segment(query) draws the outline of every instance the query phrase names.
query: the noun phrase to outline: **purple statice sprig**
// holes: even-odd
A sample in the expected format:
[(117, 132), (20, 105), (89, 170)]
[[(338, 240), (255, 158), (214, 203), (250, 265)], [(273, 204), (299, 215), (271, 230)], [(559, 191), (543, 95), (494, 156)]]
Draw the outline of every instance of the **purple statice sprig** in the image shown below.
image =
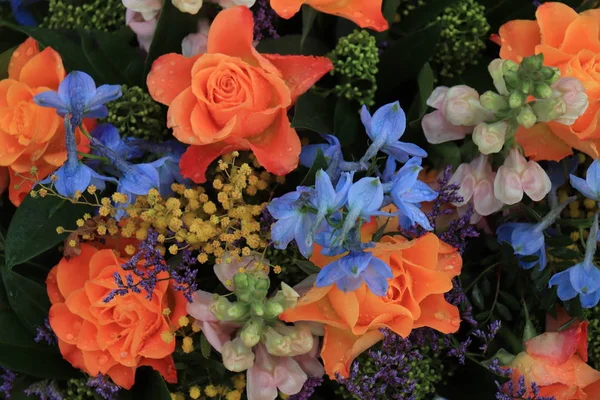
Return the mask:
[(268, 38), (276, 39), (280, 37), (275, 27), (274, 22), (277, 17), (275, 11), (271, 8), (269, 0), (257, 0), (253, 8), (254, 20), (254, 40), (259, 41)]
[(305, 382), (300, 392), (296, 394), (289, 397), (289, 400), (307, 400), (311, 398), (315, 391), (317, 387), (321, 386), (323, 382), (323, 378), (317, 377), (309, 377)]
[(58, 385), (56, 381), (52, 380), (44, 380), (35, 383), (29, 386), (24, 392), (27, 396), (37, 396), (41, 400), (65, 400)]
[(34, 339), (36, 343), (46, 342), (49, 345), (53, 345), (57, 344), (57, 338), (55, 333), (50, 325), (49, 318), (46, 318), (43, 326), (38, 326), (36, 336)]
[[(167, 280), (172, 280), (174, 289), (182, 292), (188, 301), (192, 303), (192, 296), (197, 290), (196, 273), (192, 266), (195, 262), (190, 250), (183, 250), (183, 261), (174, 267), (170, 266), (157, 248), (159, 244), (157, 231), (149, 230), (146, 238), (139, 243), (137, 252), (122, 266), (123, 271), (132, 272), (125, 276), (125, 282), (119, 273), (115, 273), (114, 277), (117, 289), (112, 290), (103, 301), (107, 303), (117, 296), (123, 296), (129, 293), (140, 293), (145, 290), (147, 300), (152, 300), (157, 283)], [(157, 277), (163, 272), (167, 272), (168, 278)]]
[(0, 393), (2, 393), (6, 399), (10, 399), (11, 395), (17, 375), (13, 371), (0, 367)]
[(112, 382), (109, 378), (101, 374), (100, 374), (95, 377), (90, 377), (87, 382), (87, 386), (93, 389), (96, 394), (106, 400), (116, 400), (120, 391), (120, 387)]
[[(449, 215), (454, 212), (454, 208), (445, 208), (446, 205), (454, 203), (460, 203), (464, 200), (458, 193), (460, 186), (455, 183), (449, 183), (452, 176), (452, 166), (445, 167), (444, 173), (437, 181), (440, 188), (437, 198), (433, 200), (431, 210), (425, 214), (431, 225), (435, 230), (437, 218), (444, 215)], [(456, 248), (462, 255), (469, 239), (478, 237), (479, 233), (475, 229), (470, 222), (473, 212), (472, 206), (469, 206), (464, 214), (460, 217), (450, 222), (448, 229), (440, 234), (439, 238), (446, 243)], [(417, 238), (428, 232), (417, 224), (408, 229), (400, 229), (401, 233), (408, 238)]]
[(473, 309), (468, 299), (464, 290), (456, 278), (453, 281), (453, 289), (444, 295), (446, 300), (451, 304), (459, 308), (460, 312), (461, 319), (468, 322), (471, 326), (477, 326), (478, 322), (474, 319), (473, 314)]
[(493, 322), (489, 325), (487, 330), (479, 328), (475, 329), (472, 333), (473, 336), (480, 339), (483, 343), (479, 349), (485, 354), (487, 351), (489, 345), (494, 339), (501, 327), (501, 322), (502, 321), (498, 320)]

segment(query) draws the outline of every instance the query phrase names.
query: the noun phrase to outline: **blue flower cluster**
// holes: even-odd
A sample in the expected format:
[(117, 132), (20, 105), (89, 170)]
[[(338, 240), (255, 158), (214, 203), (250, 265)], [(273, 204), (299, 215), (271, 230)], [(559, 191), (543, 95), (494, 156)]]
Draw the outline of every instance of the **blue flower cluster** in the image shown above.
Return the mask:
[[(127, 196), (129, 204), (136, 200), (137, 196), (146, 194), (152, 189), (158, 189), (163, 196), (171, 194), (170, 186), (175, 181), (183, 183), (185, 181), (180, 174), (178, 164), (185, 149), (176, 142), (168, 142), (159, 147), (140, 140), (123, 139), (116, 128), (109, 124), (100, 124), (89, 135), (92, 159), (82, 162), (79, 157), (75, 135), (75, 131), (78, 127), (83, 133), (87, 134), (82, 124), (83, 118), (102, 118), (107, 116), (107, 108), (105, 104), (122, 96), (120, 86), (114, 85), (104, 85), (97, 87), (91, 76), (79, 71), (73, 71), (61, 83), (57, 92), (51, 91), (42, 92), (34, 97), (34, 101), (41, 106), (55, 108), (58, 114), (64, 118), (66, 137), (67, 161), (51, 176), (39, 183), (46, 184), (53, 182), (56, 190), (62, 196), (73, 198), (82, 193), (91, 185), (102, 191), (108, 181), (117, 185), (117, 191)], [(131, 160), (138, 159), (149, 153), (161, 157), (154, 161), (145, 163), (132, 163)], [(99, 174), (100, 169), (107, 175)]]
[[(372, 143), (358, 162), (344, 161), (340, 141), (334, 135), (322, 135), (328, 143), (308, 145), (303, 148), (300, 160), (305, 167), (312, 165), (320, 151), (327, 162), (327, 167), (316, 172), (314, 187), (301, 186), (279, 198), (274, 199), (268, 206), (269, 213), (277, 220), (272, 228), (271, 235), (276, 249), (285, 249), (294, 240), (304, 258), (311, 258), (314, 242), (322, 247), (321, 254), (328, 256), (345, 255), (322, 268), (315, 284), (320, 287), (336, 284), (343, 291), (354, 291), (364, 282), (372, 292), (380, 296), (385, 294), (388, 288), (387, 279), (392, 277), (391, 268), (366, 250), (374, 243), (363, 243), (360, 236), (361, 226), (375, 216), (397, 216), (402, 227), (407, 229), (417, 224), (427, 230), (433, 229), (426, 215), (420, 208), (420, 203), (434, 200), (439, 194), (426, 184), (418, 180), (422, 159), (428, 154), (416, 145), (399, 141), (406, 127), (406, 117), (398, 102), (382, 106), (372, 117), (364, 107), (360, 116)], [(375, 176), (364, 177), (354, 182), (355, 173), (368, 170), (380, 150), (390, 156), (384, 170)], [(382, 211), (384, 207), (394, 204), (389, 211)], [(397, 171), (398, 162), (405, 164)]]

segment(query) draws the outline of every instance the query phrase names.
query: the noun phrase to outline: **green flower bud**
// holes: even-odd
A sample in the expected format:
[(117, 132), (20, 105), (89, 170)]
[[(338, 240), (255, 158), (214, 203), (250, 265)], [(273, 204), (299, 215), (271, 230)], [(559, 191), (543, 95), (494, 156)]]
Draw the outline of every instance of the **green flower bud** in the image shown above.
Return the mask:
[(520, 86), (520, 79), (517, 72), (513, 71), (509, 71), (504, 73), (504, 79), (507, 85), (511, 88), (516, 88)]
[(534, 126), (537, 122), (537, 118), (531, 107), (527, 104), (522, 106), (518, 114), (516, 119), (518, 124), (526, 128), (530, 128)]
[(509, 108), (509, 106), (507, 98), (496, 93), (492, 91), (487, 91), (480, 96), (480, 102), (483, 107), (495, 113)]
[(230, 319), (234, 321), (239, 320), (237, 321), (242, 320), (246, 317), (247, 317), (249, 310), (248, 305), (241, 302), (236, 302), (231, 305), (231, 307), (229, 307), (227, 311), (227, 315)]
[(543, 122), (549, 122), (554, 120), (565, 114), (567, 110), (567, 105), (562, 99), (558, 98), (553, 98), (549, 99), (538, 100), (532, 103), (532, 109), (537, 117), (538, 121)]
[(228, 311), (232, 304), (227, 298), (220, 295), (218, 299), (210, 303), (209, 310), (214, 314), (216, 318), (222, 321), (229, 321), (230, 319), (228, 315)]
[(251, 310), (254, 315), (261, 317), (265, 314), (265, 310), (263, 304), (256, 302), (254, 302), (250, 304)]
[(551, 86), (547, 84), (542, 82), (543, 83), (536, 83), (533, 95), (537, 98), (542, 99), (547, 99), (553, 96), (553, 90)]
[(246, 322), (243, 328), (240, 333), (240, 337), (245, 346), (251, 348), (257, 344), (261, 338), (261, 334), (263, 326), (263, 320), (256, 318), (252, 318)]
[(520, 107), (525, 103), (527, 99), (527, 95), (523, 93), (518, 91), (515, 91), (510, 94), (509, 99), (509, 104), (510, 108), (516, 108)]
[(543, 54), (539, 54), (537, 55), (529, 56), (524, 58), (521, 63), (520, 68), (527, 73), (532, 73), (541, 70), (543, 66), (544, 60)]
[(505, 60), (502, 66), (503, 70), (503, 72), (505, 75), (510, 72), (517, 72), (519, 68), (518, 64), (511, 60)]
[(288, 336), (283, 336), (272, 327), (268, 327), (263, 330), (262, 341), (266, 348), (269, 353), (275, 356), (279, 356), (284, 357), (289, 356), (291, 352), (291, 340)]
[(253, 278), (251, 278), (248, 274), (244, 273), (236, 273), (233, 278), (234, 285), (235, 289), (236, 292), (240, 291), (241, 292), (247, 291), (253, 282)]
[(284, 311), (284, 307), (279, 303), (275, 301), (271, 300), (268, 300), (265, 304), (265, 311), (264, 318), (267, 319), (272, 319), (276, 318)]

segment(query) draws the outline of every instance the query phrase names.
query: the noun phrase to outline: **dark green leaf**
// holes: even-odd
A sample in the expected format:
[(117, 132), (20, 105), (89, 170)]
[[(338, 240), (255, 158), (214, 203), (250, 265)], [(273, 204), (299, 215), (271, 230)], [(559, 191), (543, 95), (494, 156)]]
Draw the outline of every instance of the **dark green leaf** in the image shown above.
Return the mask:
[(383, 9), (383, 14), (390, 26), (391, 26), (397, 13), (400, 4), (400, 0), (384, 0)]
[(511, 313), (507, 306), (503, 304), (498, 302), (497, 304), (496, 302), (496, 309), (502, 318), (507, 321), (511, 321), (513, 318)]
[(147, 57), (144, 76), (149, 72), (153, 62), (159, 57), (165, 54), (172, 53), (181, 53), (181, 45), (182, 41), (187, 35), (196, 31), (196, 20), (195, 16), (188, 13), (181, 12), (173, 5), (171, 1), (165, 1), (161, 11), (160, 16)]
[(301, 41), (300, 43), (301, 49), (304, 47), (304, 44), (312, 29), (315, 20), (318, 14), (318, 11), (307, 5), (302, 5), (302, 17), (303, 21)]
[(0, 79), (4, 79), (8, 78), (8, 67), (9, 63), (14, 51), (17, 47), (17, 46), (14, 47), (9, 49), (0, 54)]
[(480, 288), (478, 283), (476, 283), (473, 288), (472, 295), (472, 300), (474, 304), (478, 309), (483, 310), (485, 307), (483, 296), (483, 295)]
[(432, 2), (428, 2), (426, 6), (418, 7), (410, 13), (408, 17), (402, 18), (397, 29), (404, 32), (412, 32), (426, 25), (430, 24), (437, 19), (438, 16), (443, 12), (445, 8), (458, 2), (460, 0), (437, 0)]
[(409, 123), (414, 127), (419, 125), (422, 117), (424, 116), (428, 109), (427, 100), (433, 91), (434, 87), (434, 76), (433, 71), (429, 63), (425, 63), (418, 76), (418, 80), (419, 91), (409, 111)]
[(443, 167), (447, 165), (451, 165), (455, 168), (460, 164), (461, 160), (461, 156), (460, 151), (458, 145), (454, 142), (448, 142), (435, 145), (431, 145), (428, 150), (429, 155), (435, 164), (440, 164), (436, 167)]
[(36, 344), (33, 337), (21, 323), (15, 314), (9, 311), (0, 311), (0, 366), (8, 369), (42, 378), (67, 379), (77, 374), (77, 371), (74, 369), (65, 361), (57, 350), (46, 345)]
[(32, 334), (36, 333), (38, 327), (43, 326), (49, 310), (50, 304), (45, 287), (13, 271), (9, 271), (1, 264), (0, 268), (9, 304), (23, 324)]
[(413, 32), (397, 41), (382, 54), (378, 68), (377, 81), (379, 89), (388, 92), (394, 92), (404, 82), (416, 78), (426, 62), (428, 62), (434, 54), (436, 45), (439, 39), (441, 31), (441, 24), (435, 23), (421, 30)]
[(511, 294), (504, 291), (500, 291), (499, 294), (500, 299), (510, 308), (516, 311), (520, 310), (521, 308), (521, 303)]
[(334, 128), (333, 116), (334, 112), (332, 102), (310, 91), (299, 97), (295, 105), (294, 112), (294, 116), (291, 124), (294, 129), (305, 129), (320, 133), (332, 133)]
[(296, 260), (296, 265), (304, 272), (308, 275), (310, 275), (315, 274), (320, 272), (320, 268), (318, 267), (313, 263), (309, 261), (305, 260)]
[(162, 376), (156, 371), (148, 367), (139, 368), (136, 378), (136, 384), (132, 390), (133, 394), (132, 398), (136, 399), (151, 400), (171, 400), (170, 392)]
[(92, 212), (92, 207), (73, 204), (69, 201), (63, 200), (56, 197), (35, 198), (28, 196), (19, 207), (13, 218), (9, 227), (5, 245), (6, 264), (9, 270), (18, 264), (23, 263), (44, 252), (54, 247), (66, 238), (68, 234), (57, 234), (56, 229), (60, 225), (66, 228), (86, 212)]
[(287, 35), (276, 39), (272, 38), (261, 40), (256, 49), (261, 53), (270, 54), (295, 55), (304, 55), (323, 56), (329, 52), (329, 48), (314, 36), (307, 36), (303, 42), (302, 35)]
[(359, 136), (359, 128), (363, 126), (360, 121), (359, 113), (360, 109), (358, 105), (353, 101), (341, 97), (336, 103), (334, 114), (334, 131), (335, 135), (340, 141), (342, 148), (351, 148)]
[(201, 354), (202, 354), (204, 358), (209, 358), (211, 353), (212, 347), (204, 334), (201, 334), (200, 345)]

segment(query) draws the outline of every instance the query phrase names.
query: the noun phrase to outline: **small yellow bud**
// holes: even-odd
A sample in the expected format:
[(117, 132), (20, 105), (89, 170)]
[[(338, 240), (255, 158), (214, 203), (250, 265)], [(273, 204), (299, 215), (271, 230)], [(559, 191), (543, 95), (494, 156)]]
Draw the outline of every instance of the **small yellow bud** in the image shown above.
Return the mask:
[(165, 343), (169, 343), (173, 342), (174, 338), (174, 336), (172, 332), (170, 331), (163, 331), (161, 334), (161, 338)]
[(171, 309), (169, 308), (165, 308), (164, 310), (163, 308), (162, 314), (165, 316), (169, 316), (171, 313)]
[(83, 219), (86, 221), (90, 219), (91, 219), (91, 215), (89, 213), (85, 213), (83, 216)]
[(85, 221), (83, 219), (79, 219), (76, 221), (76, 225), (79, 227), (83, 227), (85, 225)]
[(60, 226), (59, 225), (56, 229), (56, 232), (59, 234), (63, 234), (65, 231), (64, 227)]
[(34, 198), (36, 198), (38, 194), (35, 190), (31, 190), (33, 191), (30, 191), (30, 196)]
[(193, 341), (192, 337), (184, 337), (183, 340), (182, 345), (182, 349), (184, 353), (188, 354), (194, 351), (194, 348)]
[(276, 274), (280, 274), (282, 271), (282, 267), (278, 265), (275, 265), (273, 268), (273, 272)]
[(205, 388), (204, 392), (208, 397), (212, 398), (217, 396), (218, 395), (218, 391), (216, 387), (213, 385), (209, 385)]
[(45, 188), (43, 188), (39, 190), (39, 196), (43, 198), (47, 196), (48, 192)]
[(87, 188), (87, 192), (92, 195), (97, 191), (97, 190), (96, 186), (92, 185), (89, 185)]
[(130, 244), (126, 246), (125, 249), (126, 254), (130, 255), (130, 256), (134, 254), (136, 250), (136, 248), (132, 245)]
[(183, 327), (187, 326), (190, 322), (189, 318), (186, 316), (181, 316), (178, 321), (179, 325), (182, 327)]
[(192, 325), (192, 331), (196, 333), (200, 332), (201, 330), (201, 326), (199, 324), (195, 323), (193, 324)]
[(207, 202), (203, 205), (203, 211), (208, 214), (211, 215), (215, 213), (217, 209), (215, 204), (211, 201)]
[(234, 151), (230, 154), (234, 157), (239, 157), (239, 153), (238, 151)]
[(240, 400), (241, 398), (241, 392), (237, 390), (233, 390), (235, 391), (231, 391), (226, 394), (226, 400)]
[(200, 253), (197, 257), (198, 262), (202, 264), (206, 263), (208, 260), (208, 255), (205, 253)]
[(75, 240), (71, 239), (68, 243), (69, 246), (73, 248), (77, 246), (77, 242)]
[(170, 246), (168, 250), (170, 254), (175, 255), (177, 254), (178, 250), (179, 250), (177, 245), (175, 244), (174, 244)]
[(185, 395), (179, 392), (175, 393), (170, 393), (171, 399), (172, 400), (185, 400)]
[(189, 390), (189, 394), (191, 398), (195, 400), (199, 398), (201, 396), (201, 392), (199, 387), (197, 386), (192, 386)]

